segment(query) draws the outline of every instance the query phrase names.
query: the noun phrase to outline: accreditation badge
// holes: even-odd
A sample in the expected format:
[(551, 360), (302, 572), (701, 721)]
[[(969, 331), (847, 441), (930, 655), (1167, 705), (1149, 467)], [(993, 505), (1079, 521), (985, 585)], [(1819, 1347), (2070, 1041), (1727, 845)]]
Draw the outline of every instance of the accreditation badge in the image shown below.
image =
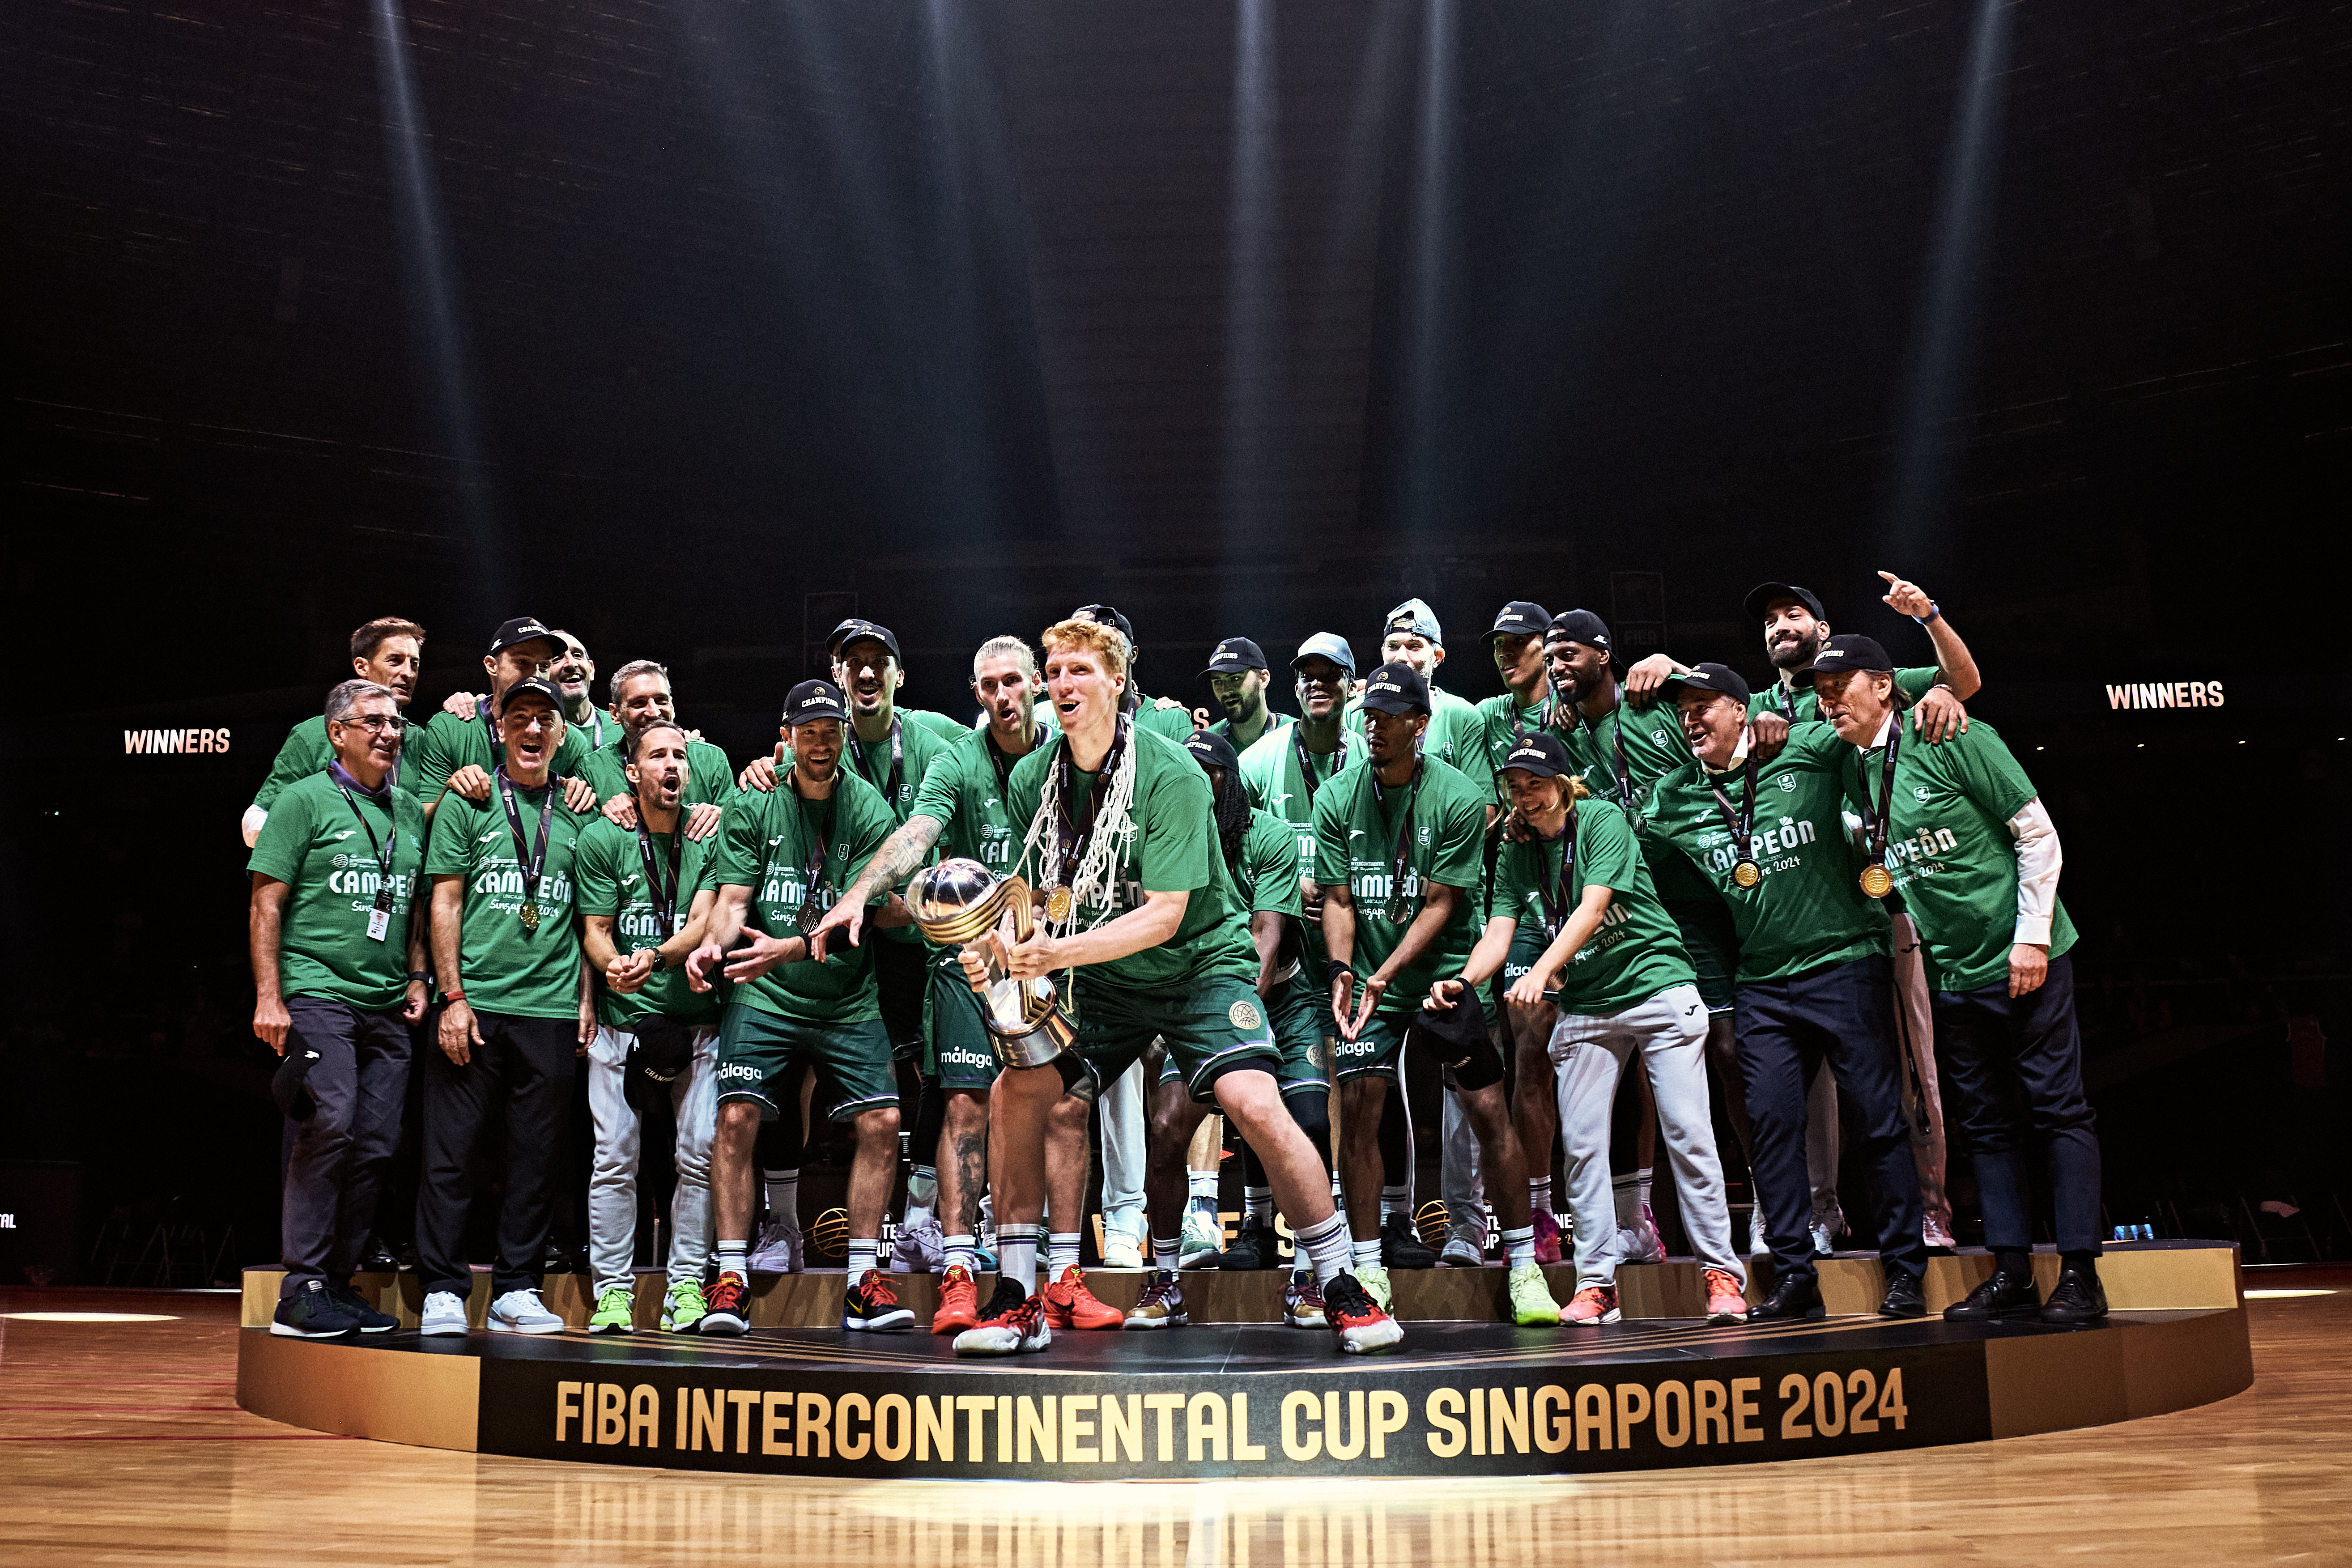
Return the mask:
[(369, 940), (381, 942), (387, 939), (390, 921), (390, 912), (379, 905), (369, 911), (366, 926), (366, 934)]

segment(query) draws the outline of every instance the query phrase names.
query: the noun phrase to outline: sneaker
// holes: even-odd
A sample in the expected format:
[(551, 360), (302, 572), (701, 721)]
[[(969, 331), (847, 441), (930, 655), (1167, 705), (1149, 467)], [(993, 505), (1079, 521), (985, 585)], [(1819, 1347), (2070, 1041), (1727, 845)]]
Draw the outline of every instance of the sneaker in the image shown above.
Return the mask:
[(1433, 1268), (1437, 1260), (1437, 1254), (1423, 1243), (1409, 1216), (1394, 1214), (1383, 1221), (1380, 1237), (1383, 1269), (1424, 1269)]
[(1590, 1325), (1618, 1322), (1621, 1319), (1618, 1293), (1613, 1286), (1588, 1286), (1578, 1289), (1562, 1314), (1562, 1321), (1573, 1325)]
[(348, 1283), (341, 1286), (329, 1284), (327, 1292), (357, 1319), (360, 1331), (363, 1333), (379, 1333), (391, 1331), (399, 1326), (399, 1320), (395, 1315), (379, 1310)]
[(1334, 1276), (1322, 1289), (1323, 1301), (1328, 1326), (1334, 1331), (1341, 1352), (1348, 1353), (1368, 1353), (1393, 1346), (1402, 1340), (1402, 1328), (1358, 1279), (1344, 1270)]
[(1103, 1266), (1107, 1268), (1139, 1269), (1145, 1267), (1140, 1241), (1132, 1235), (1118, 1229), (1106, 1223), (1103, 1242)]
[(1538, 1210), (1531, 1214), (1535, 1235), (1535, 1258), (1538, 1264), (1555, 1264), (1562, 1261), (1562, 1231), (1556, 1217), (1549, 1212)]
[(1486, 1226), (1482, 1217), (1450, 1221), (1446, 1241), (1435, 1258), (1438, 1266), (1449, 1268), (1476, 1268), (1485, 1265), (1484, 1246)]
[(692, 1279), (670, 1282), (665, 1295), (660, 1327), (666, 1332), (689, 1333), (697, 1332), (709, 1310), (700, 1281)]
[[(1353, 1277), (1360, 1287), (1384, 1310), (1391, 1306), (1393, 1299), (1391, 1279), (1386, 1266), (1357, 1266), (1353, 1271)], [(1326, 1289), (1326, 1305), (1328, 1309), (1328, 1286)]]
[(1305, 1329), (1328, 1327), (1327, 1308), (1320, 1286), (1311, 1272), (1291, 1275), (1285, 1289), (1284, 1307), (1285, 1322), (1289, 1326)]
[(1769, 1252), (1769, 1248), (1766, 1235), (1765, 1222), (1759, 1205), (1751, 1206), (1748, 1232), (1748, 1256), (1753, 1258)]
[(1051, 1343), (1052, 1331), (1045, 1321), (1043, 1300), (1036, 1296), (1024, 1297), (1017, 1286), (1001, 1278), (986, 1310), (974, 1326), (959, 1333), (951, 1345), (958, 1355), (1006, 1355), (1044, 1350)]
[(331, 1293), (323, 1280), (314, 1279), (281, 1299), (273, 1316), (270, 1331), (275, 1336), (317, 1339), (341, 1337), (360, 1331), (360, 1318)]
[(2042, 1322), (2070, 1326), (2102, 1321), (2109, 1312), (2104, 1289), (2095, 1270), (2086, 1271), (2069, 1267), (2062, 1268), (2060, 1279), (2038, 1313)]
[(796, 1219), (772, 1214), (763, 1220), (758, 1238), (750, 1255), (749, 1267), (752, 1272), (779, 1273), (799, 1273), (803, 1271), (803, 1236)]
[(1216, 1267), (1216, 1258), (1223, 1252), (1224, 1239), (1221, 1224), (1215, 1215), (1196, 1206), (1187, 1209), (1181, 1233), (1178, 1268), (1188, 1269), (1202, 1266)]
[(1086, 1285), (1084, 1271), (1076, 1265), (1066, 1266), (1060, 1279), (1047, 1284), (1041, 1294), (1046, 1323), (1051, 1329), (1088, 1331), (1119, 1329), (1126, 1320), (1121, 1311), (1095, 1297)]
[(424, 1336), (464, 1336), (469, 1331), (465, 1300), (453, 1292), (434, 1290), (425, 1296), (420, 1314), (419, 1333)]
[(934, 1334), (959, 1333), (973, 1327), (980, 1319), (976, 1283), (970, 1270), (960, 1265), (948, 1267), (941, 1279), (931, 1330)]
[(696, 1327), (696, 1332), (705, 1335), (741, 1335), (748, 1331), (748, 1292), (743, 1277), (730, 1270), (722, 1273), (705, 1293), (706, 1312)]
[(1728, 1270), (1709, 1267), (1703, 1273), (1707, 1294), (1706, 1310), (1706, 1320), (1711, 1326), (1744, 1323), (1748, 1317), (1748, 1306), (1740, 1281)]
[(2030, 1274), (2022, 1277), (1996, 1268), (1961, 1300), (1946, 1308), (1943, 1315), (1947, 1321), (1966, 1322), (2020, 1320), (2037, 1316), (2042, 1304)]
[(517, 1289), (507, 1292), (493, 1300), (488, 1310), (488, 1326), (490, 1331), (537, 1334), (562, 1331), (565, 1326), (562, 1319), (546, 1307), (537, 1289)]
[(892, 1271), (903, 1274), (940, 1272), (945, 1263), (943, 1229), (934, 1217), (910, 1226), (901, 1226), (893, 1244), (890, 1265)]
[(1129, 1330), (1150, 1330), (1186, 1326), (1189, 1322), (1181, 1286), (1174, 1272), (1157, 1268), (1149, 1277), (1135, 1306), (1126, 1315), (1123, 1325)]
[(1259, 1219), (1245, 1219), (1239, 1227), (1234, 1243), (1219, 1254), (1213, 1266), (1222, 1270), (1255, 1270), (1275, 1267), (1278, 1259), (1277, 1239), (1269, 1222)]
[(1664, 1262), (1666, 1255), (1650, 1205), (1644, 1203), (1637, 1205), (1633, 1224), (1620, 1230), (1621, 1263), (1653, 1264)]
[(1560, 1309), (1549, 1291), (1547, 1280), (1540, 1265), (1529, 1263), (1512, 1267), (1508, 1278), (1508, 1292), (1514, 1321), (1519, 1326), (1557, 1325), (1560, 1321)]
[(1922, 1239), (1931, 1256), (1953, 1256), (1957, 1254), (1958, 1244), (1946, 1226), (1932, 1215), (1923, 1220)]
[(631, 1332), (634, 1329), (634, 1294), (632, 1289), (623, 1287), (613, 1287), (601, 1291), (587, 1324), (587, 1331), (593, 1334)]
[(1848, 1228), (1841, 1206), (1833, 1198), (1825, 1208), (1816, 1208), (1809, 1227), (1812, 1247), (1816, 1257), (1828, 1257), (1833, 1254), (1835, 1238)]
[(900, 1303), (895, 1288), (880, 1268), (868, 1268), (856, 1285), (845, 1291), (843, 1327), (845, 1331), (887, 1331), (910, 1328), (915, 1321), (912, 1311)]

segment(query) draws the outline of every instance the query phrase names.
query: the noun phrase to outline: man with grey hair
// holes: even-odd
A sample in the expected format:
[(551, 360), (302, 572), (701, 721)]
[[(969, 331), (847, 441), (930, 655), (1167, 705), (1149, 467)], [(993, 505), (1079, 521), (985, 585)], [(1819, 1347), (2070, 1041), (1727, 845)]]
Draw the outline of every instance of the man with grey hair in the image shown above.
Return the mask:
[(391, 782), (405, 729), (396, 692), (372, 680), (352, 679), (334, 687), (324, 707), (324, 729), (334, 756), (323, 769), (284, 788), (272, 805), (251, 856), (250, 951), (257, 991), (254, 1032), (285, 1060), (275, 1086), (282, 1106), (299, 1127), (285, 1173), (281, 1233), (286, 1270), (271, 1332), (299, 1338), (389, 1331), (397, 1320), (369, 1306), (349, 1285), (374, 1212), (380, 1183), (398, 1144), (411, 1057), (411, 1028), (425, 1011), (425, 924), (415, 886), (425, 851), (425, 818), (415, 797)]
[[(666, 667), (652, 659), (637, 659), (624, 665), (612, 676), (609, 690), (614, 712), (620, 720), (620, 730), (581, 759), (577, 772), (593, 786), (605, 816), (621, 827), (635, 829), (635, 794), (626, 776), (627, 759), (638, 735), (654, 723), (677, 723), (670, 676)], [(702, 842), (717, 831), (725, 804), (738, 792), (730, 762), (720, 748), (698, 738), (688, 739), (688, 768), (680, 800), (687, 811), (685, 832), (690, 841)]]

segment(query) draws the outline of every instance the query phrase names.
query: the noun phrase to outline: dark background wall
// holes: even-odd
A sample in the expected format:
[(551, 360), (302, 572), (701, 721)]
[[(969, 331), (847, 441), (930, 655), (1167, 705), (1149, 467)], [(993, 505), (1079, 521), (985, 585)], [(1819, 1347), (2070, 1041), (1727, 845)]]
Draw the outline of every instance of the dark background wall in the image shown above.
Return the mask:
[[(1651, 622), (1674, 653), (1763, 668), (1738, 595), (1768, 574), (1819, 586), (1838, 623), (1924, 654), (1925, 639), (1874, 602), (1877, 566), (1923, 580), (1977, 648), (1989, 685), (1976, 705), (2036, 771), (2063, 828), (2116, 1205), (2298, 1203), (2340, 1231), (2337, 1048), (2287, 1042), (2344, 1037), (2347, 716), (2336, 658), (2352, 389), (2352, 6), (2275, 0), (1818, 7), (1794, 0), (1410, 4), (418, 4), (326, 0), (192, 10), (30, 1), (0, 18), (15, 479), (1, 632), (21, 699), (1, 731), (0, 940), (42, 973), (9, 1011), (1, 1155), (82, 1157), (108, 1210), (181, 1194), (266, 1237), (275, 1121), (257, 1097), (236, 818), (283, 732), (341, 672), (349, 627), (387, 611), (429, 626), (427, 704), (465, 681), (491, 624), (527, 610), (583, 635), (607, 669), (637, 656), (671, 663), (687, 715), (741, 755), (848, 596), (903, 635), (914, 701), (968, 713), (960, 668), (976, 641), (1108, 598), (1140, 626), (1145, 687), (1198, 700), (1201, 653), (1235, 630), (1277, 648), (1327, 627), (1370, 649), (1385, 606), (1420, 593), (1446, 618), (1455, 691), (1496, 690), (1475, 635), (1508, 597)], [(2106, 682), (2223, 679), (2221, 710), (2112, 712)], [(126, 756), (123, 729), (227, 725), (226, 756)], [(1966, 234), (1946, 223), (1964, 143), (1984, 152)], [(1971, 37), (2002, 46), (1969, 122)], [(1939, 318), (1931, 284), (1953, 247), (1967, 259)]]

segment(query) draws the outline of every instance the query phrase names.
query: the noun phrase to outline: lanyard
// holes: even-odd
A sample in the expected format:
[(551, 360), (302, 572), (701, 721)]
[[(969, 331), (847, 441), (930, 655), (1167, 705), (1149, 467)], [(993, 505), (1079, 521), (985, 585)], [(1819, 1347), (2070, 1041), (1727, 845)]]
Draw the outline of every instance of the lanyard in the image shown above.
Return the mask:
[[(1557, 695), (1548, 685), (1546, 694), (1540, 704), (1541, 711), (1535, 727), (1538, 730), (1547, 730), (1552, 727), (1557, 702)], [(1528, 732), (1528, 726), (1524, 716), (1526, 709), (1512, 701), (1512, 716), (1515, 741), (1525, 737)]]
[(1333, 750), (1331, 769), (1322, 781), (1317, 779), (1303, 734), (1303, 723), (1291, 725), (1294, 731), (1294, 749), (1298, 763), (1310, 811), (1320, 782), (1324, 782), (1338, 772), (1345, 754), (1344, 735)]
[(502, 804), (510, 827), (525, 893), (526, 928), (535, 927), (538, 918), (536, 894), (541, 877), (550, 838), (550, 822), (553, 803), (561, 788), (561, 779), (551, 772), (542, 801), (535, 850), (530, 846), (514, 797), (512, 785), (501, 763), (495, 776)]
[[(1405, 814), (1396, 842), (1390, 896), (1382, 912), (1391, 924), (1402, 924), (1409, 914), (1409, 907), (1403, 890), (1409, 871), (1408, 862), (1418, 796), (1423, 776), (1422, 763), (1417, 758), (1410, 784)], [(1368, 764), (1367, 769), (1377, 805), (1385, 812), (1385, 798), (1377, 772)]]
[(667, 886), (662, 881), (658, 858), (650, 833), (645, 824), (642, 803), (638, 811), (637, 837), (647, 884), (647, 893), (664, 941), (676, 933), (677, 899), (680, 884), (684, 835), (682, 823), (671, 831)]
[(1737, 810), (1713, 775), (1706, 776), (1719, 815), (1733, 837), (1737, 862), (1732, 872), (1734, 883), (1746, 889), (1760, 879), (1760, 870), (1755, 866), (1751, 853), (1753, 816), (1756, 807), (1758, 759), (1752, 744), (1743, 765), (1742, 799)]
[[(903, 742), (900, 719), (894, 713), (889, 735), (891, 762), (887, 785), (882, 785), (886, 802), (895, 812), (898, 806), (903, 761)], [(856, 735), (853, 727), (847, 739), (860, 774), (874, 784), (867, 768), (865, 746)]]
[[(818, 897), (826, 877), (828, 845), (824, 830), (811, 822), (807, 799), (800, 794), (795, 769), (788, 777), (798, 811), (803, 845), (813, 838), (815, 846), (814, 858), (805, 863), (803, 879), (806, 884), (802, 902), (795, 915), (795, 927), (804, 938), (812, 933), (822, 920), (824, 912)], [(828, 807), (840, 793), (836, 775), (835, 795), (827, 799)]]
[(1541, 858), (1544, 841), (1538, 840), (1533, 845), (1538, 859), (1536, 884), (1545, 910), (1547, 940), (1556, 939), (1564, 924), (1563, 911), (1570, 906), (1570, 882), (1576, 852), (1577, 825), (1574, 805), (1570, 802), (1559, 839), (1562, 854), (1556, 897), (1542, 872)]
[(592, 701), (590, 724), (593, 725), (593, 739), (589, 749), (593, 750), (602, 748), (603, 711), (595, 707)]
[(1882, 763), (1879, 797), (1874, 809), (1866, 772), (1866, 756), (1857, 752), (1857, 776), (1860, 808), (1867, 848), (1868, 865), (1861, 877), (1864, 890), (1874, 898), (1883, 898), (1893, 883), (1884, 865), (1890, 827), (1894, 781), (1903, 724), (1900, 710), (1892, 715)]
[[(380, 873), (379, 889), (375, 900), (375, 909), (388, 914), (394, 907), (393, 886), (394, 852), (396, 840), (396, 826), (388, 826), (387, 836), (379, 848), (372, 826), (358, 806), (352, 791), (341, 778), (335, 776), (336, 769), (330, 767), (330, 776), (369, 838), (371, 850), (378, 859)], [(388, 823), (394, 819), (389, 800), (386, 805)]]
[(1078, 865), (1085, 857), (1097, 825), (1098, 799), (1108, 782), (1116, 773), (1129, 735), (1129, 721), (1123, 716), (1116, 721), (1114, 740), (1088, 791), (1087, 818), (1082, 829), (1069, 813), (1070, 773), (1074, 765), (1067, 738), (1054, 763), (1059, 773), (1055, 794), (1057, 813), (1056, 845), (1060, 865), (1057, 887), (1067, 888), (1072, 886)]
[[(999, 800), (1009, 810), (1009, 775), (1014, 764), (1013, 760), (1006, 756), (995, 742), (992, 731), (983, 729), (982, 735), (993, 772), (999, 782)], [(1033, 751), (1045, 745), (1047, 733), (1047, 727), (1043, 721), (1036, 723), (1030, 746)]]
[[(1620, 804), (1638, 828), (1640, 817), (1622, 740), (1624, 701), (1622, 689), (1616, 689), (1616, 700), (1607, 717), (1612, 721), (1611, 735), (1612, 753), (1612, 770)], [(1598, 735), (1601, 721), (1587, 720), (1585, 724)]]

